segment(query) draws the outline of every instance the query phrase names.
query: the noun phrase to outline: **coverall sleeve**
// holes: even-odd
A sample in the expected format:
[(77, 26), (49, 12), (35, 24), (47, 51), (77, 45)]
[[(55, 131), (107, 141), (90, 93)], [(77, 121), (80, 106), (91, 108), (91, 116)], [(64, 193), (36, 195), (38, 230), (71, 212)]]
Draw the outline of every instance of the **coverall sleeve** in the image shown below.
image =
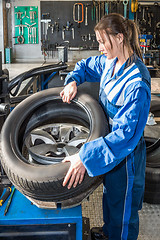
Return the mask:
[(65, 84), (63, 85), (66, 85), (71, 82), (74, 81), (78, 82), (77, 83), (77, 86), (81, 84), (86, 81), (91, 82), (100, 82), (102, 71), (102, 70), (104, 67), (105, 62), (106, 58), (104, 55), (100, 55), (100, 56), (89, 57), (89, 58), (84, 60), (84, 59), (78, 62), (75, 66), (74, 70), (68, 74), (65, 80)]
[(125, 97), (124, 105), (120, 109), (114, 117), (113, 120), (112, 132), (107, 135), (108, 136), (98, 138), (90, 142), (84, 144), (79, 153), (81, 159), (86, 168), (89, 175), (94, 176), (100, 175), (108, 172), (121, 162), (128, 155), (133, 152), (139, 141), (142, 135), (147, 121), (150, 105), (150, 90), (147, 91), (145, 88), (141, 87), (131, 86), (127, 86), (129, 88)]

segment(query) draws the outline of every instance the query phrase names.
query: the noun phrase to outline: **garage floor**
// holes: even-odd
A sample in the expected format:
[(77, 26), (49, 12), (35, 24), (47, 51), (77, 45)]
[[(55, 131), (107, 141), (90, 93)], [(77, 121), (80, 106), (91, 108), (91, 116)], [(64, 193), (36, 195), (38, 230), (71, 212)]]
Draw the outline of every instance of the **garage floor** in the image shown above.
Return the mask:
[[(138, 240), (160, 240), (160, 205), (155, 205), (151, 204), (143, 203), (143, 207), (141, 211), (139, 212), (140, 222), (140, 230)], [(90, 221), (90, 228), (97, 226), (103, 226), (102, 205), (102, 195), (103, 187), (101, 184), (94, 192), (92, 195), (90, 195), (89, 201), (84, 201), (82, 204), (82, 213), (83, 217), (88, 217)]]
[[(144, 203), (142, 209), (139, 213), (140, 219), (140, 232), (138, 240), (160, 240), (160, 205), (155, 205)], [(82, 204), (82, 213), (83, 217), (85, 217), (89, 218), (90, 222), (90, 226), (91, 228), (95, 226), (102, 226), (103, 224), (102, 207), (102, 193), (103, 189), (102, 185), (96, 189), (93, 194), (89, 197), (89, 201), (84, 201)], [(11, 79), (16, 76), (23, 72), (33, 68), (35, 67), (39, 67), (41, 65), (37, 64), (5, 64), (2, 69), (7, 68), (9, 71), (10, 75), (10, 79)], [(152, 80), (152, 93), (160, 93), (160, 78), (155, 78), (153, 79)]]

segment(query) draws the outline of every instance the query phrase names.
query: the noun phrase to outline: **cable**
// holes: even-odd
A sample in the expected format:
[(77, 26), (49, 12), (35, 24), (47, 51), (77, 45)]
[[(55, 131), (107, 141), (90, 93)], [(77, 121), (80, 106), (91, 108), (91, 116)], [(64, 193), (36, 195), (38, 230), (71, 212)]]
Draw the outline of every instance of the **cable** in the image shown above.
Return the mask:
[[(67, 66), (66, 64), (62, 64), (58, 63), (59, 64), (56, 64), (40, 67), (32, 69), (19, 75), (10, 81), (8, 85), (8, 91), (12, 96), (16, 96), (18, 92), (23, 81), (26, 80), (26, 79), (36, 75), (44, 74), (55, 71), (63, 70), (67, 68)], [(16, 86), (17, 84), (17, 86), (14, 92), (12, 94), (11, 90)]]

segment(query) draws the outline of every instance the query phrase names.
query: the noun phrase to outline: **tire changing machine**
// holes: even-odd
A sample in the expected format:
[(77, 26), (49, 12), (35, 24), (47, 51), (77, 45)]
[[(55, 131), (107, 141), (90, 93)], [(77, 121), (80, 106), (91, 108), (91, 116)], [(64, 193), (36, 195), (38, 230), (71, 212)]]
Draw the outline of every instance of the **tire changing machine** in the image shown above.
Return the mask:
[(88, 239), (87, 234), (85, 233), (87, 238), (83, 238), (82, 224), (83, 222), (81, 205), (74, 207), (66, 209), (62, 209), (58, 206), (57, 209), (42, 209), (38, 207), (34, 204), (17, 190), (16, 190), (13, 196), (13, 199), (9, 208), (8, 212), (4, 217), (4, 211), (7, 204), (7, 200), (0, 208), (0, 240), (36, 240), (77, 240)]
[[(55, 203), (52, 203), (36, 201), (33, 199), (29, 199), (22, 194), (17, 190), (16, 190), (13, 196), (12, 202), (6, 215), (4, 215), (5, 208), (7, 204), (8, 200), (0, 207), (0, 240), (83, 240), (90, 240), (89, 231), (89, 218), (82, 218), (82, 210), (81, 205), (74, 207), (66, 209), (61, 209), (60, 204), (55, 207)], [(2, 126), (5, 120), (9, 107), (8, 103), (6, 102), (7, 88), (7, 77), (9, 76), (3, 74), (2, 67), (2, 57), (0, 51), (0, 84), (1, 88), (0, 95), (0, 126)], [(0, 171), (0, 187), (4, 188), (11, 185), (5, 174), (3, 175)]]

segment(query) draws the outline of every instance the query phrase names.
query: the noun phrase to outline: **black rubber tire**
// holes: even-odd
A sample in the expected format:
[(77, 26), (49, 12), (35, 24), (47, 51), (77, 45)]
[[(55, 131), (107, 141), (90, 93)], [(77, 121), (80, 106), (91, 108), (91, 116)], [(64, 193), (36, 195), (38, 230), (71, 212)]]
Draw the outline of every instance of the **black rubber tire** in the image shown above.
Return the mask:
[(86, 172), (83, 182), (75, 188), (68, 189), (62, 186), (63, 179), (69, 169), (70, 163), (60, 163), (53, 165), (47, 165), (29, 164), (22, 154), (22, 145), (24, 136), (34, 128), (44, 124), (60, 122), (79, 123), (90, 128), (90, 134), (88, 141), (93, 140), (101, 136), (105, 136), (109, 132), (108, 123), (104, 113), (98, 102), (88, 95), (79, 93), (71, 104), (63, 103), (59, 95), (62, 88), (53, 88), (34, 94), (23, 101), (11, 112), (3, 126), (1, 135), (2, 165), (8, 177), (15, 187), (26, 196), (43, 201), (53, 201), (59, 203), (63, 203), (64, 207), (73, 206), (80, 202), (94, 190), (102, 181), (102, 176), (90, 178)]
[[(152, 204), (160, 204), (160, 139), (151, 137), (145, 137), (146, 145), (148, 146), (147, 149), (147, 153), (146, 170), (145, 181), (145, 185), (144, 202), (146, 202)], [(158, 96), (152, 95), (151, 101), (150, 112), (152, 112), (155, 116), (159, 116), (160, 110), (160, 99)], [(156, 134), (159, 138), (158, 131), (159, 133), (159, 129), (156, 124), (155, 126), (146, 126), (147, 130), (148, 136), (153, 136), (155, 131), (157, 133)]]
[(146, 202), (152, 204), (160, 204), (160, 168), (152, 168), (148, 167), (146, 168), (145, 185), (144, 202)]
[(155, 168), (159, 168), (160, 166), (160, 138), (158, 139), (147, 137), (145, 137), (145, 140), (147, 148), (146, 147), (147, 152), (146, 167)]
[(150, 112), (154, 112), (153, 113), (157, 111), (160, 111), (160, 97), (157, 96), (152, 94), (151, 97), (151, 103), (150, 108)]
[[(159, 140), (155, 138), (160, 138), (160, 130), (159, 125), (150, 126), (146, 125), (144, 133), (145, 133), (145, 139), (147, 144), (150, 145), (150, 150), (148, 147), (147, 150), (147, 157), (146, 166), (149, 167), (160, 167), (160, 140)], [(153, 95), (152, 95), (151, 99), (150, 112), (154, 114), (156, 116), (160, 116), (159, 114), (160, 112), (160, 97)], [(151, 137), (152, 136), (154, 137)]]

